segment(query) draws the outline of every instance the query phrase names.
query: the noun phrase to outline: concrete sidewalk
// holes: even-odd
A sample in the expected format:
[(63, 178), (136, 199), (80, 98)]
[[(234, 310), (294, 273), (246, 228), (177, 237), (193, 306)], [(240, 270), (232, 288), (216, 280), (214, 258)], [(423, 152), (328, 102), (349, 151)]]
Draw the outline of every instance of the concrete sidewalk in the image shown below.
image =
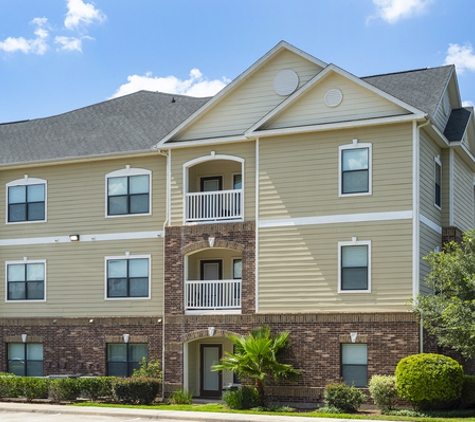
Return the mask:
[[(348, 421), (348, 419), (338, 418), (314, 418), (291, 416), (257, 415), (202, 412), (175, 411), (169, 410), (151, 410), (127, 408), (118, 408), (86, 407), (45, 404), (0, 402), (0, 412), (4, 411), (13, 412), (30, 412), (40, 414), (56, 414), (60, 413), (74, 415), (104, 416), (117, 417), (130, 417), (154, 420), (181, 420), (203, 422), (307, 422), (311, 421), (322, 422), (337, 422)], [(376, 422), (367, 420), (359, 420), (359, 422)]]

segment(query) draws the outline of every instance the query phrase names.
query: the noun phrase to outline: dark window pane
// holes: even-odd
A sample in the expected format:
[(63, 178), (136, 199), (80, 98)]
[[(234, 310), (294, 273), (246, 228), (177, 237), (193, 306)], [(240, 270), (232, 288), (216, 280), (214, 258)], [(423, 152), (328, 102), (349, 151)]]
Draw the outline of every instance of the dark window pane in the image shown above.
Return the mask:
[(43, 376), (43, 362), (32, 361), (28, 361), (27, 364), (27, 375), (30, 376)]
[(129, 362), (135, 362), (140, 363), (143, 357), (147, 358), (147, 351), (148, 349), (147, 344), (133, 344), (133, 343), (128, 345), (129, 351)]
[(25, 368), (25, 361), (23, 360), (10, 360), (8, 363), (8, 372), (12, 373), (18, 376), (24, 376), (26, 375)]
[(8, 299), (11, 300), (21, 300), (26, 299), (26, 294), (25, 283), (20, 282), (16, 282), (14, 283), (8, 283)]
[(342, 268), (341, 273), (342, 290), (368, 290), (368, 273), (367, 268)]
[(344, 382), (349, 385), (353, 385), (356, 387), (367, 387), (367, 365), (342, 365), (342, 377)]
[(15, 205), (9, 205), (9, 222), (26, 221), (26, 204), (17, 204)]
[(107, 365), (108, 368), (107, 373), (108, 376), (126, 377), (128, 376), (127, 371), (127, 363), (109, 362)]
[(108, 344), (107, 349), (108, 362), (127, 362), (127, 344)]
[(117, 196), (115, 197), (109, 197), (109, 200), (108, 215), (118, 215), (127, 214), (128, 212), (127, 200), (127, 196)]
[(149, 195), (147, 194), (144, 194), (140, 195), (134, 195), (130, 197), (130, 213), (132, 214), (143, 213), (148, 213), (149, 211)]
[(42, 203), (29, 203), (28, 206), (28, 221), (33, 221), (44, 220), (45, 218), (45, 206), (44, 202), (40, 202)]
[(34, 281), (36, 282), (28, 282), (27, 285), (27, 298), (30, 299), (44, 299), (44, 283), (43, 281), (39, 282)]
[(127, 279), (123, 278), (124, 279), (119, 279), (115, 278), (113, 279), (108, 279), (108, 297), (126, 297), (127, 295)]
[(350, 171), (342, 173), (342, 193), (346, 194), (353, 193), (363, 193), (369, 191), (369, 174), (367, 170), (363, 170), (359, 171)]
[(148, 286), (149, 282), (148, 278), (132, 278), (134, 279), (130, 279), (130, 296), (133, 297), (147, 297), (148, 295)]

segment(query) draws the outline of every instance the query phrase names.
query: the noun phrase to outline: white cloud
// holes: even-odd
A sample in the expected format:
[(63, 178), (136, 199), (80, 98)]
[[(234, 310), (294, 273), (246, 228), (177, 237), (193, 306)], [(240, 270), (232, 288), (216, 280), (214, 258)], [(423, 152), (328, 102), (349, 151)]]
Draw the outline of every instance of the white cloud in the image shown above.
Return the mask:
[(68, 10), (64, 23), (65, 27), (70, 30), (77, 29), (81, 26), (88, 25), (96, 22), (99, 23), (103, 22), (107, 18), (104, 14), (91, 3), (84, 3), (83, 0), (68, 0), (67, 4)]
[(42, 55), (48, 50), (47, 40), (49, 35), (47, 18), (36, 18), (29, 22), (37, 27), (34, 33), (37, 38), (27, 39), (20, 37), (16, 38), (12, 37), (7, 37), (4, 41), (0, 41), (0, 50), (11, 53), (16, 52), (21, 52), (27, 54), (32, 53)]
[(156, 91), (175, 94), (188, 95), (198, 97), (212, 96), (225, 87), (231, 81), (226, 78), (219, 80), (206, 80), (198, 69), (192, 69), (188, 79), (182, 80), (174, 76), (160, 77), (155, 77), (149, 72), (143, 76), (137, 75), (131, 75), (127, 77), (128, 82), (120, 86), (116, 93), (110, 98), (114, 98), (133, 93), (141, 90)]
[(475, 107), (475, 106), (474, 102), (467, 100), (466, 100), (462, 102), (462, 107)]
[(472, 46), (468, 44), (461, 46), (458, 44), (449, 44), (449, 47), (447, 51), (447, 55), (445, 59), (445, 64), (455, 64), (459, 73), (462, 73), (466, 70), (475, 71), (475, 55)]
[(422, 14), (426, 11), (428, 6), (433, 0), (372, 0), (377, 9), (377, 17), (379, 17), (391, 24), (395, 23), (400, 19), (405, 18), (409, 18), (413, 16)]
[(59, 50), (66, 51), (77, 51), (82, 52), (82, 40), (81, 38), (71, 37), (62, 36), (58, 36), (56, 37), (55, 38), (55, 43), (60, 45), (59, 49), (58, 47), (58, 52)]

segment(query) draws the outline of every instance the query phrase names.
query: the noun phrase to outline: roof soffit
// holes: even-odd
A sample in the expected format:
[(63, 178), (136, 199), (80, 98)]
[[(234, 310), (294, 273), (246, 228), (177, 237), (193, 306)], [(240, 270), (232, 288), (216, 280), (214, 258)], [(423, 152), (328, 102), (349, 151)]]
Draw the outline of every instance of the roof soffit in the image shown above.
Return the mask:
[(192, 128), (197, 122), (214, 109), (219, 106), (229, 97), (235, 92), (240, 89), (245, 82), (254, 76), (267, 64), (281, 53), (287, 51), (292, 53), (312, 64), (320, 70), (325, 68), (328, 64), (298, 49), (285, 41), (281, 41), (272, 49), (258, 60), (244, 72), (236, 78), (202, 107), (184, 121), (172, 131), (164, 137), (157, 143), (156, 147), (160, 147), (168, 143), (179, 141), (181, 136)]
[[(255, 136), (260, 136), (267, 130), (272, 130), (273, 126), (280, 120), (284, 120), (285, 115), (291, 112), (292, 109), (297, 106), (299, 102), (308, 97), (321, 86), (325, 85), (327, 81), (336, 78), (343, 79), (347, 83), (352, 84), (361, 91), (365, 91), (379, 97), (380, 103), (385, 103), (393, 107), (397, 115), (408, 115), (413, 114), (415, 118), (420, 118), (424, 116), (424, 112), (377, 88), (333, 64), (330, 64), (321, 72), (315, 76), (306, 84), (286, 99), (274, 109), (246, 131), (246, 136), (250, 137)], [(366, 120), (369, 117), (361, 117)], [(387, 115), (379, 117), (389, 117)], [(322, 122), (315, 124), (324, 124)], [(304, 123), (307, 125), (312, 123)], [(336, 106), (335, 110), (339, 109)], [(329, 121), (328, 123), (334, 123)]]

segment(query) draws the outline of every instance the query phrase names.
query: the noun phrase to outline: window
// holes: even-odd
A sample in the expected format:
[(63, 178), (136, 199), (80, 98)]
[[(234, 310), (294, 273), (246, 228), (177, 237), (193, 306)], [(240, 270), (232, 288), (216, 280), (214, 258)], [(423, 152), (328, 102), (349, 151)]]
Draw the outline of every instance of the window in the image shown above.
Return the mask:
[(151, 171), (142, 169), (133, 169), (128, 167), (124, 170), (119, 170), (106, 175), (107, 205), (106, 216), (122, 216), (126, 215), (151, 214), (150, 200), (151, 182)]
[(106, 258), (107, 287), (106, 285), (107, 298), (149, 298), (150, 290), (150, 257), (135, 257), (131, 258), (115, 257)]
[(353, 144), (349, 145), (340, 146), (340, 195), (371, 194), (371, 166), (372, 144), (358, 144), (356, 139)]
[(7, 301), (36, 300), (45, 300), (45, 261), (15, 261), (15, 262), (6, 262), (7, 284)]
[(370, 268), (371, 244), (367, 241), (355, 241), (349, 242), (339, 242), (339, 279), (340, 281), (339, 292), (368, 292), (371, 290), (370, 285)]
[(234, 174), (233, 177), (233, 190), (242, 189), (242, 174)]
[(18, 376), (43, 376), (43, 344), (37, 343), (9, 343), (7, 349), (8, 358), (7, 371)]
[(442, 165), (439, 157), (436, 157), (434, 161), (434, 203), (436, 207), (441, 208), (441, 196), (442, 174)]
[(233, 279), (242, 279), (242, 259), (240, 258), (237, 258), (233, 259)]
[(368, 378), (367, 371), (367, 344), (341, 344), (341, 374), (343, 381), (348, 385), (353, 385), (356, 387), (367, 387)]
[(7, 223), (32, 222), (41, 222), (46, 221), (46, 181), (42, 179), (31, 178), (25, 177), (26, 178), (7, 183), (7, 196), (8, 200)]
[(107, 344), (107, 376), (130, 377), (135, 369), (139, 369), (143, 357), (148, 358), (147, 344), (136, 344), (126, 343), (120, 344)]

